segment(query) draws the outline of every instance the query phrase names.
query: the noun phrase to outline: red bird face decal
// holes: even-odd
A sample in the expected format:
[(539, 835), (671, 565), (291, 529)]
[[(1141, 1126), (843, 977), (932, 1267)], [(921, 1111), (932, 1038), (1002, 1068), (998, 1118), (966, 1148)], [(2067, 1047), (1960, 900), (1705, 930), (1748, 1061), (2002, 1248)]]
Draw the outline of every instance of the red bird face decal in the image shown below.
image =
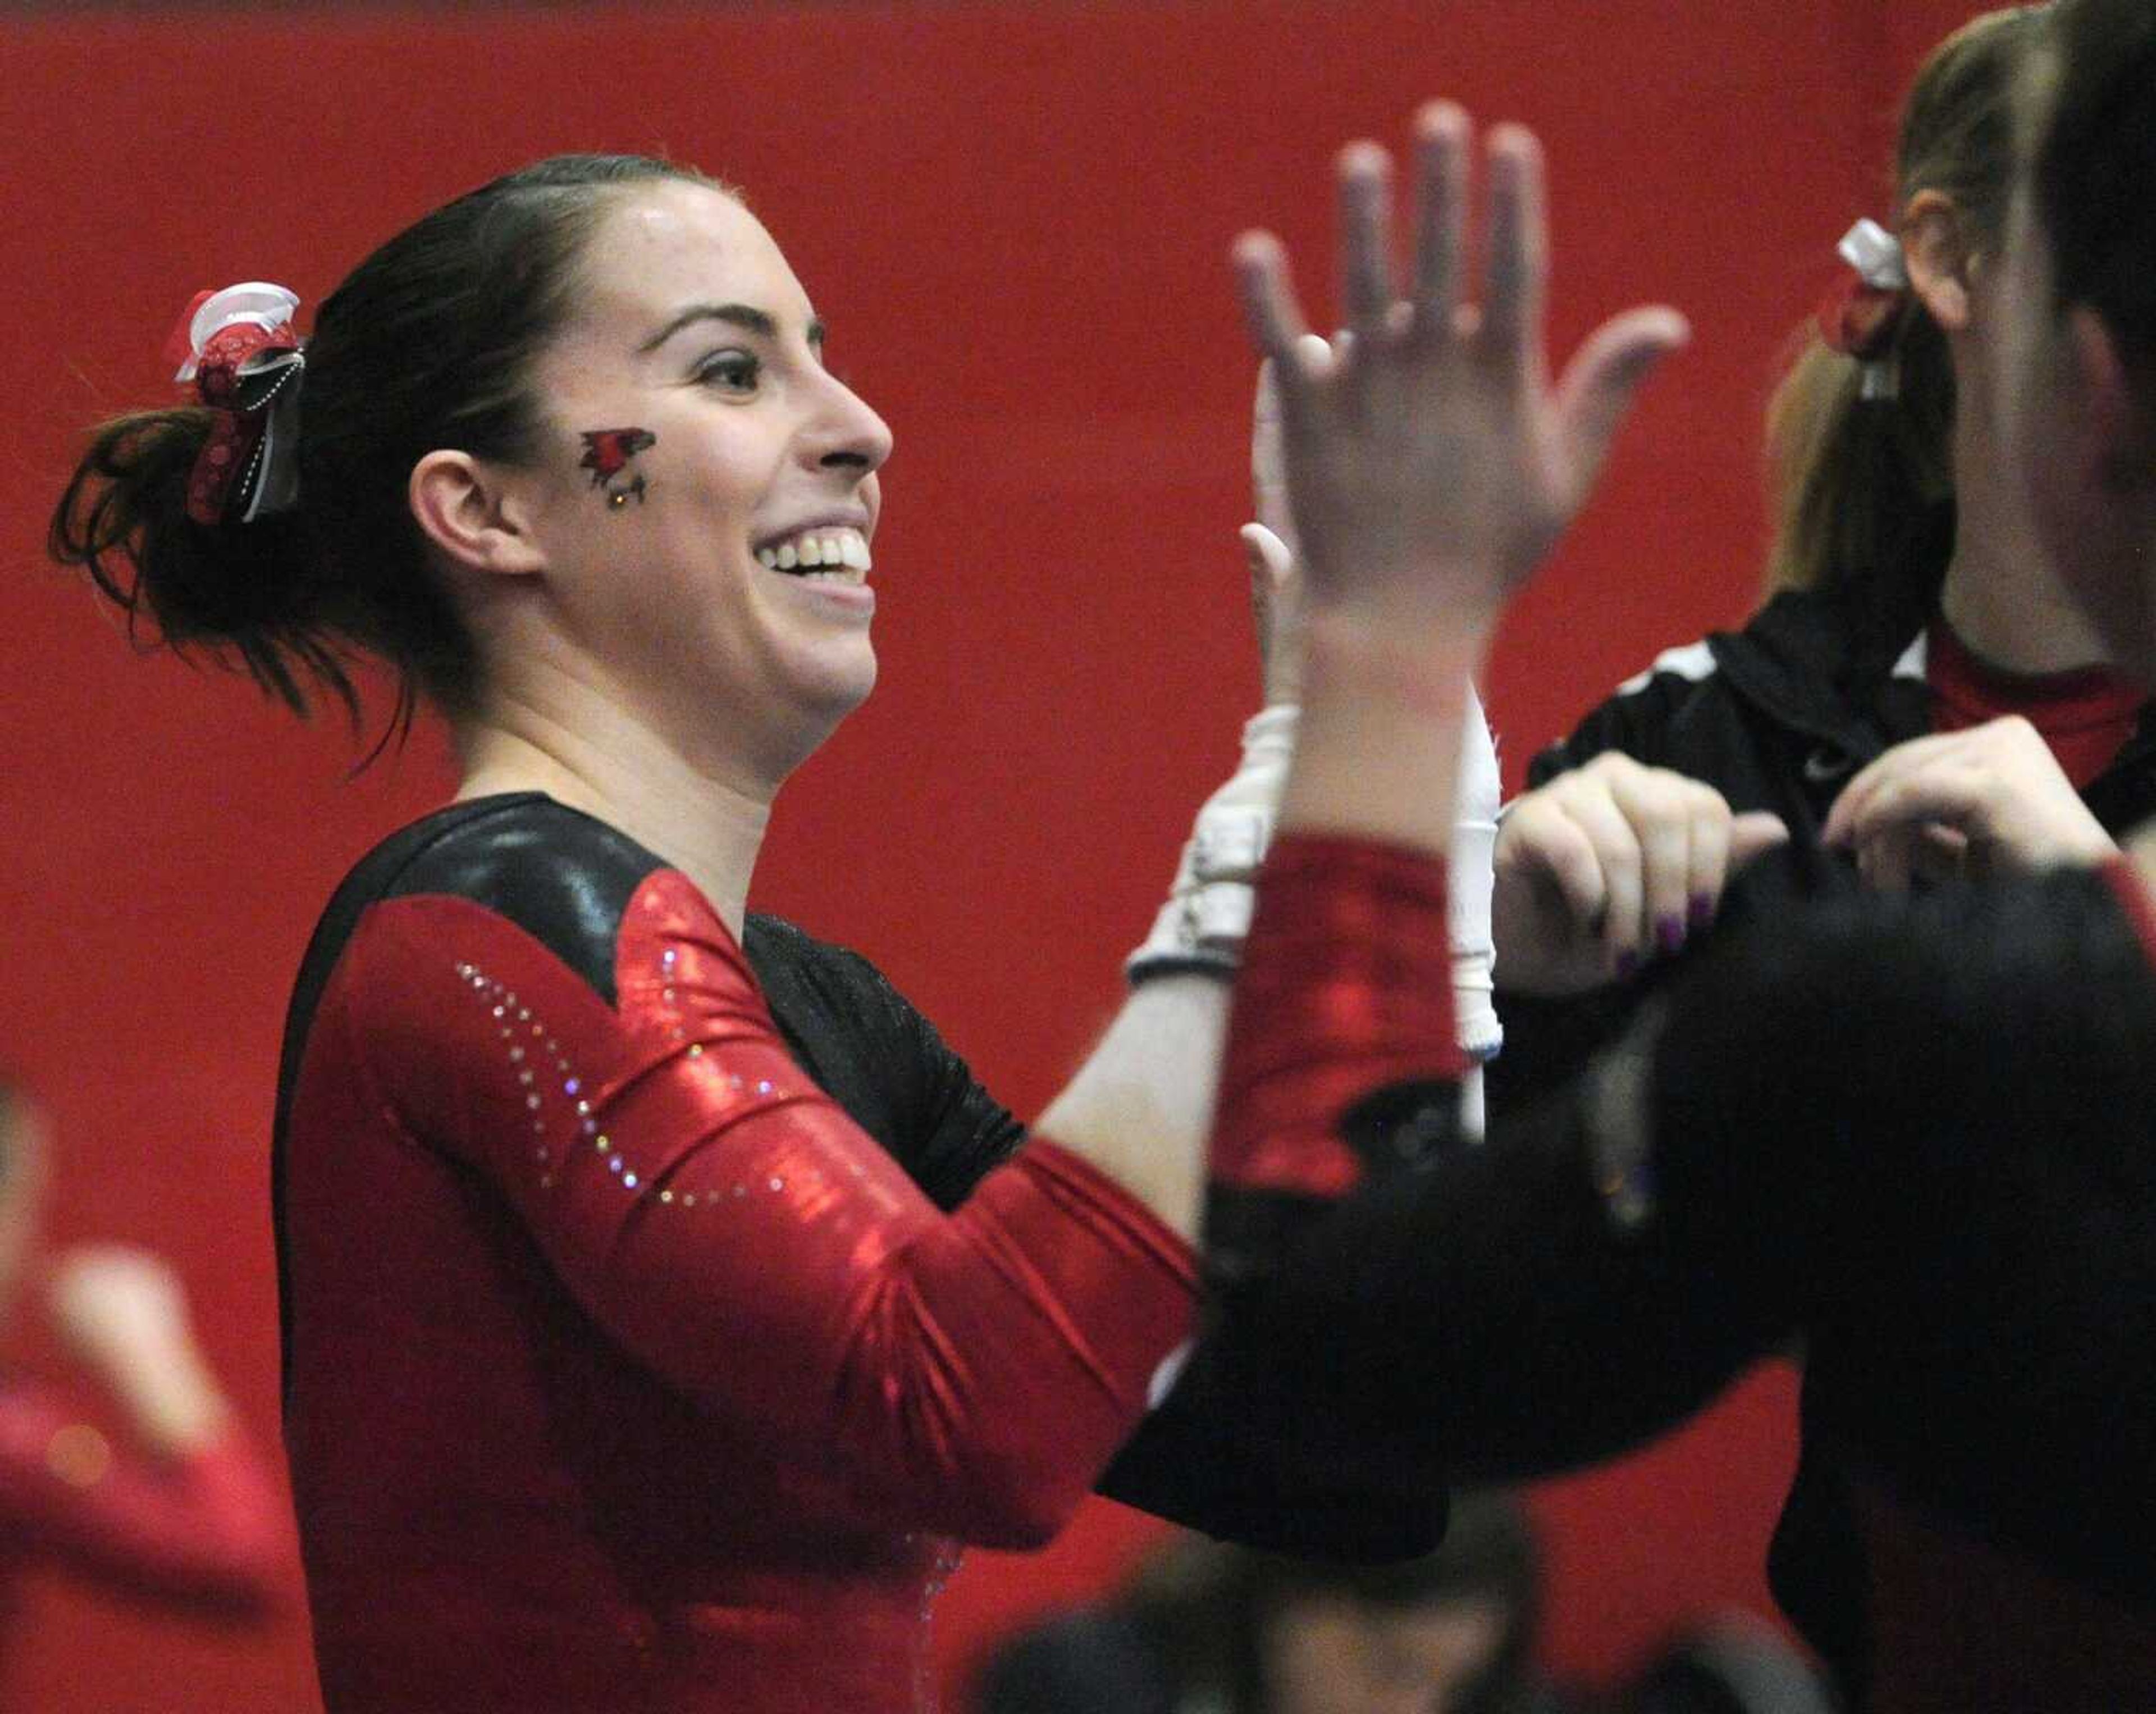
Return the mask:
[(655, 435), (644, 429), (630, 427), (582, 431), (585, 449), (579, 467), (593, 471), (592, 486), (608, 490), (608, 498), (618, 506), (633, 492), (641, 502), (644, 485), (640, 476), (629, 486), (618, 492), (608, 486), (637, 455), (655, 444)]

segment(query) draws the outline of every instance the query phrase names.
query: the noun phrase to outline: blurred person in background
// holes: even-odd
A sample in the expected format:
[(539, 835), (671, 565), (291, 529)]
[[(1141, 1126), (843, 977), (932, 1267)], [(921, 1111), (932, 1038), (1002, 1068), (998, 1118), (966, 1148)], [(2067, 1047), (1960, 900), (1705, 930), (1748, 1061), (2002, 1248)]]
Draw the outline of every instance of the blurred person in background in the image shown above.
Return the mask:
[(62, 1346), (120, 1408), (126, 1434), (118, 1444), (80, 1415), (62, 1389), (17, 1372), (0, 1375), (0, 1605), (8, 1600), (4, 1587), (32, 1568), (58, 1567), (88, 1583), (139, 1600), (230, 1621), (254, 1621), (271, 1613), (290, 1571), (290, 1542), (281, 1498), (190, 1333), (179, 1280), (152, 1254), (116, 1245), (85, 1246), (41, 1258), (37, 1240), (51, 1146), (45, 1114), (21, 1089), (0, 1083), (0, 1314), (33, 1293)]
[(1436, 1553), (1397, 1565), (1363, 1567), (1300, 1560), (1191, 1539), (1175, 1542), (1145, 1564), (1119, 1597), (1044, 1621), (1000, 1645), (979, 1678), (974, 1714), (1834, 1714), (1835, 1703), (1815, 1669), (1768, 1624), (1735, 1610), (1683, 1629), (1620, 1688), (1605, 1692), (1557, 1686), (1536, 1669), (1542, 1595), (1541, 1557), (1530, 1514), (1509, 1492), (1486, 1489), (1456, 1494), (1445, 1542)]
[(1532, 1666), (1540, 1601), (1538, 1553), (1528, 1516), (1512, 1497), (1494, 1491), (1456, 1496), (1444, 1545), (1435, 1554), (1396, 1565), (1365, 1567), (1313, 1562), (1194, 1541), (1175, 1543), (1147, 1565), (1117, 1600), (1050, 1620), (1004, 1645), (982, 1675), (977, 1714), (1559, 1714), (1569, 1706)]
[(1864, 223), (1845, 240), (1845, 268), (1772, 401), (1768, 439), (1774, 524), (1765, 607), (1741, 630), (1668, 651), (1532, 763), (1528, 791), (1507, 806), (1496, 848), (1496, 939), (1512, 1051), (1492, 1072), (1496, 1099), (1522, 1097), (1572, 1071), (1648, 991), (1629, 978), (1663, 965), (1717, 914), (1734, 869), (1781, 841), (1849, 853), (1855, 865), (1766, 863), (1741, 889), (1737, 908), (1771, 916), (1798, 890), (1877, 886), (2105, 861), (2124, 831), (2156, 811), (2156, 737), (2145, 692), (2113, 666), (2107, 645), (2071, 600), (2004, 461), (1997, 431), (2002, 250), (2013, 183), (2013, 105), (2019, 77), (2045, 27), (2046, 8), (2018, 5), (1980, 15), (1929, 54), (1905, 100), (1885, 224)]

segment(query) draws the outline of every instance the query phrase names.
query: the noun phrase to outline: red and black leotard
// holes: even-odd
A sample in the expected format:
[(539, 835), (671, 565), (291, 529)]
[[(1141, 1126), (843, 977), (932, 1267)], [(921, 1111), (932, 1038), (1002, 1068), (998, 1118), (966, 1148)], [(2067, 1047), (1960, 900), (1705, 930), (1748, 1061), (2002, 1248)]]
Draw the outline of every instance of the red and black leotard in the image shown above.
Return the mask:
[[(769, 922), (752, 924), (747, 956), (691, 884), (609, 827), (534, 795), (464, 804), (406, 829), (360, 865), (332, 903), (302, 968), (280, 1080), (276, 1190), (286, 1363), (286, 1428), (324, 1696), (331, 1712), (910, 1710), (924, 1681), (925, 1608), (958, 1542), (1035, 1544), (1053, 1532), (1138, 1422), (1164, 1363), (1193, 1331), (1195, 1278), (1187, 1247), (1118, 1187), (1050, 1141), (1027, 1143), (905, 1003), (859, 960)], [(757, 960), (790, 1022), (775, 1025), (750, 960)]]
[(1802, 1459), (1769, 1564), (1777, 1595), (1862, 1707), (1898, 1713), (2156, 1707), (2156, 929), (2146, 892), (2125, 866), (1991, 891), (1837, 902), (1712, 949), (1586, 1078), (1501, 1120), (1481, 1149), (1456, 1147), (1441, 870), (1409, 854), (1340, 840), (1286, 838), (1269, 856), (1229, 1034), (1208, 1239), (1227, 1283), (1184, 1389), (1208, 1389), (1288, 1437), (1337, 1444), (1421, 1480), (1535, 1475), (1620, 1451), (1688, 1414), (1748, 1360), (1800, 1334), (1807, 1349)]

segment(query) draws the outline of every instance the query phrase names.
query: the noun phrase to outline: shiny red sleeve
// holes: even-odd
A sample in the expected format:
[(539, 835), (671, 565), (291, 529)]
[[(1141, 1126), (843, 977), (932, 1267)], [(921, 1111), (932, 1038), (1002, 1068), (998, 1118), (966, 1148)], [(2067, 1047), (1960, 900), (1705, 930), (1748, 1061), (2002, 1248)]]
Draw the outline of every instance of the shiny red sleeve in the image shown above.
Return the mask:
[(747, 1430), (840, 1475), (869, 1519), (994, 1545), (1034, 1544), (1055, 1532), (1142, 1417), (1155, 1375), (1193, 1331), (1195, 1269), (1187, 1246), (1133, 1199), (1077, 1157), (1039, 1138), (985, 1179), (958, 1211), (942, 1214), (791, 1058), (736, 941), (680, 874), (660, 870), (636, 889), (616, 938), (613, 1006), (530, 934), (469, 899), (428, 894), (377, 903), (359, 925), (315, 1027), (343, 1027), (382, 1108), (413, 1146), (443, 1151), (476, 1169), (506, 1198), (586, 1310), (642, 1361)]
[(101, 1584), (143, 1596), (239, 1617), (253, 1617), (273, 1606), (289, 1557), (285, 1511), (253, 1445), (237, 1428), (187, 1457), (153, 1463), (111, 1444), (103, 1434), (35, 1391), (0, 1393), (0, 1525), (10, 1556), (51, 1562)]
[(1347, 1194), (1363, 1177), (1363, 1164), (1342, 1134), (1342, 1121), (1360, 1101), (1393, 1084), (1457, 1081), (1468, 1068), (1455, 1037), (1445, 865), (1409, 850), (1350, 838), (1288, 835), (1268, 852), (1235, 995), (1210, 1163), (1217, 1187), (1331, 1199)]

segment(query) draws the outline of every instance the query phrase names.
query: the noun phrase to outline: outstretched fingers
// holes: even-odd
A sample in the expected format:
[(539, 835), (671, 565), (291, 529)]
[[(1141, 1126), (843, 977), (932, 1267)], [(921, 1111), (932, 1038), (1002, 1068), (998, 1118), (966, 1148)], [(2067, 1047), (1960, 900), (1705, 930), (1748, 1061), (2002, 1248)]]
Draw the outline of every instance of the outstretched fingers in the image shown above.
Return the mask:
[(1338, 246), (1344, 313), (1348, 327), (1364, 337), (1383, 331), (1394, 297), (1390, 255), (1392, 165), (1386, 150), (1366, 140), (1348, 145), (1338, 156)]
[(1578, 490), (1583, 493), (1593, 483), (1641, 386), (1661, 360), (1688, 342), (1691, 327), (1684, 317), (1675, 309), (1658, 306), (1634, 309), (1612, 318), (1586, 341), (1567, 367), (1556, 394), (1556, 429)]
[(1414, 311), (1419, 326), (1442, 333), (1450, 332), (1460, 298), (1471, 125), (1464, 109), (1450, 101), (1432, 101), (1420, 109), (1415, 119), (1416, 208)]
[(1487, 255), (1478, 342), (1492, 363), (1510, 368), (1528, 358), (1539, 366), (1539, 338), (1545, 305), (1548, 262), (1543, 157), (1538, 140), (1522, 126), (1504, 124), (1491, 130), (1487, 143)]
[(1392, 259), (1393, 165), (1376, 143), (1355, 142), (1338, 157), (1337, 241), (1346, 337), (1330, 343), (1311, 334), (1278, 239), (1262, 231), (1244, 234), (1234, 252), (1240, 293), (1255, 343), (1276, 367), (1281, 435), (1292, 476), (1306, 572), (1319, 583), (1351, 564), (1373, 605), (1394, 615), (1489, 618), (1539, 560), (1585, 498), (1635, 394), (1656, 361), (1686, 337), (1683, 319), (1668, 309), (1636, 311), (1609, 324), (1583, 347), (1553, 392), (1542, 336), (1549, 263), (1542, 148), (1521, 126), (1496, 126), (1487, 144), (1486, 262), (1474, 281), (1467, 258), (1474, 135), (1466, 114), (1451, 102), (1432, 102), (1417, 116), (1414, 161), (1414, 258), (1407, 280)]
[(1310, 332), (1294, 289), (1285, 249), (1272, 233), (1256, 229), (1242, 234), (1235, 243), (1232, 256), (1238, 294), (1253, 342), (1271, 363), (1283, 418), (1288, 415), (1311, 382), (1330, 372), (1332, 352), (1323, 339)]

